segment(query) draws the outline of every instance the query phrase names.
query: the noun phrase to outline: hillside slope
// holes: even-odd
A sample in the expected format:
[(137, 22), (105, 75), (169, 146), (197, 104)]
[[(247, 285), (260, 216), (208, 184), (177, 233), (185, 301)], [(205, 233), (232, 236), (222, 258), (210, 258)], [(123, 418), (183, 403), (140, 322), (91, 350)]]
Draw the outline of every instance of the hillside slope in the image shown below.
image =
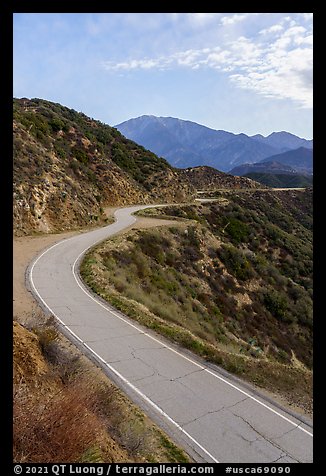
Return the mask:
[(175, 226), (168, 226), (159, 230), (135, 231), (100, 244), (87, 254), (82, 266), (82, 277), (92, 289), (128, 315), (187, 348), (264, 388), (277, 392), (293, 403), (307, 409), (311, 406), (312, 330), (312, 191), (256, 191), (221, 192), (216, 202), (191, 205), (174, 205), (145, 211), (146, 215), (174, 216), (178, 221)]
[(249, 178), (269, 187), (278, 188), (298, 188), (313, 187), (313, 181), (312, 176), (296, 174), (284, 174), (286, 173), (279, 174), (267, 173), (251, 172), (244, 175)]
[(179, 173), (182, 178), (197, 190), (203, 190), (230, 189), (246, 188), (252, 189), (261, 187), (263, 186), (256, 181), (247, 177), (239, 177), (228, 174), (211, 167), (204, 166), (181, 169)]
[[(36, 232), (52, 232), (99, 224), (107, 219), (102, 211), (104, 206), (125, 205), (141, 203), (183, 202), (191, 200), (195, 196), (196, 187), (204, 188), (208, 182), (219, 188), (224, 187), (226, 182), (228, 187), (254, 186), (254, 182), (247, 179), (230, 179), (212, 169), (206, 169), (204, 173), (192, 174), (174, 168), (165, 160), (123, 136), (116, 129), (59, 104), (39, 99), (24, 99), (14, 99), (13, 108), (14, 156), (13, 181), (14, 203), (13, 202), (14, 230), (15, 235), (30, 234)], [(203, 183), (200, 183), (199, 177), (203, 177)]]
[(230, 171), (230, 175), (231, 174), (238, 176), (243, 176), (249, 173), (282, 174), (295, 174), (296, 172), (294, 168), (276, 161), (267, 161), (265, 162), (259, 162), (250, 164), (248, 163), (237, 166)]
[(167, 162), (122, 136), (118, 131), (71, 109), (41, 99), (14, 99), (14, 208), (14, 229), (16, 234), (27, 234), (35, 231), (48, 232), (93, 224), (103, 219), (103, 205), (121, 205), (137, 203), (152, 203), (181, 201), (188, 200), (194, 192), (193, 187), (181, 180), (178, 173)]
[(280, 163), (285, 166), (289, 166), (294, 168), (298, 173), (307, 174), (312, 174), (313, 168), (313, 150), (303, 147), (299, 147), (299, 148), (275, 155), (269, 158), (262, 159), (261, 162), (262, 163), (273, 161)]

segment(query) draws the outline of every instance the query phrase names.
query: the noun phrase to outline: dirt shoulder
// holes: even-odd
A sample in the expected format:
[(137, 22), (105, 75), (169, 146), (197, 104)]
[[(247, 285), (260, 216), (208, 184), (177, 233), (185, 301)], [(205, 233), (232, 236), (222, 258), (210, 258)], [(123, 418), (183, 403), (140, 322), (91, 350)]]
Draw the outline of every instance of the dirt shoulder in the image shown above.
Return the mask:
[(68, 232), (68, 233), (20, 237), (15, 237), (13, 241), (13, 307), (14, 317), (20, 316), (21, 317), (32, 311), (35, 307), (36, 303), (31, 293), (26, 289), (25, 280), (25, 275), (27, 267), (34, 257), (39, 254), (42, 250), (63, 239), (73, 236), (76, 232)]

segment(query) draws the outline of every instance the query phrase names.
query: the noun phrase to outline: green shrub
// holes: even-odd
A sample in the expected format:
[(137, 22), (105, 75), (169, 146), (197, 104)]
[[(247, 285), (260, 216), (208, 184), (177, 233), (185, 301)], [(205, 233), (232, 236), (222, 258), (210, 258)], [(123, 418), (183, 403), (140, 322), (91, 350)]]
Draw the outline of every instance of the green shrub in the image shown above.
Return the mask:
[(248, 225), (237, 219), (231, 217), (229, 220), (228, 225), (225, 231), (231, 238), (234, 243), (239, 243), (248, 241), (248, 238), (250, 233), (250, 229)]
[(85, 165), (87, 165), (89, 162), (89, 158), (87, 154), (83, 148), (76, 146), (71, 149), (71, 153), (73, 157), (74, 157), (80, 162)]
[(255, 273), (252, 266), (250, 262), (244, 253), (236, 248), (232, 245), (222, 245), (219, 251), (220, 258), (226, 267), (229, 272), (234, 275), (237, 279), (242, 280), (247, 280), (254, 277)]
[(280, 320), (284, 321), (288, 321), (289, 317), (287, 311), (288, 309), (286, 297), (282, 294), (277, 292), (274, 290), (264, 291), (263, 301), (266, 308), (273, 316)]
[(137, 243), (140, 247), (142, 252), (151, 258), (153, 258), (157, 263), (162, 264), (165, 262), (165, 250), (169, 249), (170, 245), (170, 242), (156, 233), (152, 233), (148, 232), (149, 233), (143, 233), (137, 241)]
[(67, 131), (67, 126), (64, 121), (57, 117), (55, 117), (49, 121), (49, 125), (53, 131), (53, 132), (57, 132), (61, 130)]

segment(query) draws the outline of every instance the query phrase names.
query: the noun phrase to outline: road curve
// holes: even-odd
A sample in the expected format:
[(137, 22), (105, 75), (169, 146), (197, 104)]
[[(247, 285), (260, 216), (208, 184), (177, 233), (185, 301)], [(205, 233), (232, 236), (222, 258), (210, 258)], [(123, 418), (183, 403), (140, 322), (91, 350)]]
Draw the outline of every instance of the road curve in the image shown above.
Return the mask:
[(30, 290), (46, 310), (57, 318), (64, 333), (95, 362), (157, 423), (175, 440), (186, 449), (197, 462), (250, 463), (276, 463), (312, 462), (312, 426), (310, 422), (286, 411), (256, 393), (251, 387), (228, 375), (211, 364), (207, 364), (188, 352), (179, 349), (162, 338), (132, 321), (91, 293), (82, 283), (78, 274), (78, 266), (83, 255), (92, 245), (124, 229), (137, 220), (131, 213), (149, 206), (136, 206), (118, 209), (115, 213), (116, 222), (108, 226), (61, 241), (42, 252), (29, 266), (27, 276)]

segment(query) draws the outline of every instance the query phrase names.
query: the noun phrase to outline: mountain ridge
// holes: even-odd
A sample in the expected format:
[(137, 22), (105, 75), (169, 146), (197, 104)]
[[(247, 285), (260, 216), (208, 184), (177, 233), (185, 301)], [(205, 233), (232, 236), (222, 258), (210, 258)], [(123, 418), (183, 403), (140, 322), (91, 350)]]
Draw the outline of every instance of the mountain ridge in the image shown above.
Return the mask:
[[(119, 206), (142, 203), (183, 202), (193, 199), (197, 189), (192, 182), (193, 174), (172, 167), (167, 161), (125, 137), (116, 129), (60, 104), (36, 98), (32, 99), (14, 99), (13, 108), (14, 157), (13, 178), (13, 196), (14, 234), (46, 233), (105, 223), (104, 206)], [(247, 178), (234, 178), (227, 176), (227, 187), (257, 187), (260, 185)], [(209, 182), (206, 175), (212, 175), (211, 183), (216, 187), (222, 186), (223, 176), (209, 170), (201, 172), (206, 182)]]
[(291, 133), (284, 131), (277, 132), (273, 132), (267, 136), (264, 137), (263, 135), (259, 134), (252, 136), (251, 137), (262, 142), (272, 144), (278, 143), (280, 148), (286, 150), (296, 149), (298, 144), (304, 144), (303, 146), (308, 149), (313, 148), (313, 140), (308, 140), (297, 136)]
[(244, 163), (230, 171), (231, 174), (240, 175), (244, 173), (240, 170), (247, 168), (249, 169), (258, 168), (258, 172), (271, 166), (274, 170), (277, 165), (280, 169), (282, 168), (287, 173), (292, 170), (295, 173), (300, 173), (304, 172), (312, 175), (313, 165), (313, 150), (302, 147), (271, 156), (254, 163)]
[(230, 175), (242, 176), (248, 173), (262, 173), (285, 174), (295, 174), (297, 173), (295, 169), (287, 165), (281, 163), (277, 161), (272, 161), (271, 161), (252, 163), (253, 164), (248, 163), (242, 164), (236, 167), (230, 171)]
[(227, 173), (231, 168), (246, 162), (252, 163), (293, 148), (302, 146), (303, 144), (312, 149), (312, 142), (284, 131), (274, 132), (266, 137), (261, 135), (249, 136), (243, 133), (237, 134), (221, 130), (216, 130), (194, 122), (171, 117), (148, 115), (143, 115), (123, 122), (114, 126), (124, 135), (164, 158), (173, 166), (183, 168), (204, 165), (213, 167)]
[[(313, 150), (309, 149), (302, 146), (296, 149), (287, 151), (270, 157), (269, 160), (277, 161), (286, 166), (290, 166), (294, 168), (297, 172), (304, 173), (312, 174), (313, 168)], [(265, 163), (268, 159), (262, 159), (260, 163)]]
[(248, 177), (270, 187), (311, 187), (313, 184), (313, 151), (300, 146), (298, 149), (287, 151), (282, 153), (252, 164), (247, 163), (234, 167), (229, 173), (237, 176)]
[(312, 176), (307, 175), (293, 174), (279, 173), (249, 172), (244, 175), (244, 176), (260, 183), (269, 187), (278, 188), (313, 188), (313, 183)]

